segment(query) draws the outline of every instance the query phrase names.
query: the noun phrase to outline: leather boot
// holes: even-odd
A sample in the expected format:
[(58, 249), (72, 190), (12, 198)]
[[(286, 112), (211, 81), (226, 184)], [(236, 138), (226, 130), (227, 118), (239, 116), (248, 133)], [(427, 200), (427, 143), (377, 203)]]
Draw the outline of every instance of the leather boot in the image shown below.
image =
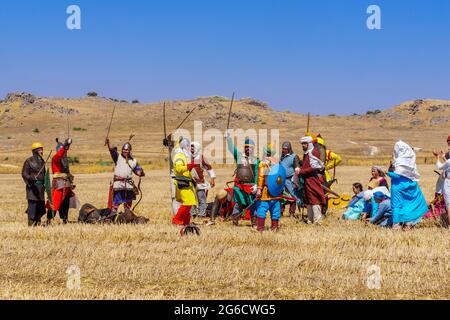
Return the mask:
[(272, 220), (271, 225), (271, 231), (276, 232), (279, 230), (279, 221), (277, 220)]
[(257, 217), (257, 231), (262, 232), (264, 231), (265, 227), (265, 218), (263, 218)]
[(253, 227), (257, 227), (257, 217), (255, 214), (251, 219), (251, 226)]

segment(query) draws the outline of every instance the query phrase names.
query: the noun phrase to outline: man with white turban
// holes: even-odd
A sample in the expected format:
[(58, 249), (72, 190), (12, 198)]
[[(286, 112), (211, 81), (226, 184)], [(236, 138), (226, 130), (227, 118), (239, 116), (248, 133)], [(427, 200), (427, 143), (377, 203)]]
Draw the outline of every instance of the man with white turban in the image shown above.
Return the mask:
[(323, 221), (322, 208), (325, 204), (325, 195), (322, 186), (324, 179), (322, 173), (325, 167), (324, 161), (320, 160), (320, 154), (313, 144), (313, 138), (309, 136), (305, 136), (300, 140), (304, 153), (303, 164), (301, 168), (296, 168), (296, 173), (302, 177), (305, 181), (304, 194), (304, 202), (307, 206), (308, 214), (308, 219), (310, 223), (319, 224)]

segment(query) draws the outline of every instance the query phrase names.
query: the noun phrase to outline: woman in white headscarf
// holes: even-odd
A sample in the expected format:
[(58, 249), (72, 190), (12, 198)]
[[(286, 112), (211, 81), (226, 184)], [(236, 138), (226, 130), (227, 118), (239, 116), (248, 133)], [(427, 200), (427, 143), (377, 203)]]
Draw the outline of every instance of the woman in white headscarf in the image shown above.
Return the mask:
[(391, 199), (393, 215), (393, 222), (395, 227), (404, 226), (409, 227), (418, 223), (424, 214), (428, 211), (428, 207), (426, 201), (420, 188), (418, 182), (420, 175), (417, 169), (415, 152), (409, 145), (402, 141), (398, 141), (395, 145), (394, 150), (394, 157), (392, 165), (387, 175), (391, 178)]

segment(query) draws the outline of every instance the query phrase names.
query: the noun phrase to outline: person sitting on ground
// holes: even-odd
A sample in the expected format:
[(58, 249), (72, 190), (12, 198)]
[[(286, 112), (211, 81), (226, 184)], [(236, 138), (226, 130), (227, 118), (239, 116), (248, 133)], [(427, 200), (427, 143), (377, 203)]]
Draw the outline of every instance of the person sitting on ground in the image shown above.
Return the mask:
[(366, 221), (372, 224), (381, 226), (382, 227), (392, 227), (393, 222), (393, 218), (390, 198), (382, 192), (378, 191), (373, 194), (373, 197), (378, 205), (377, 211), (372, 217), (367, 219)]
[(366, 206), (364, 196), (363, 198), (364, 192), (363, 187), (361, 183), (354, 183), (352, 187), (353, 187), (354, 196), (348, 205), (347, 210), (342, 216), (342, 219), (347, 220), (359, 220)]
[(385, 173), (381, 167), (377, 166), (373, 166), (372, 169), (372, 176), (370, 180), (369, 179), (368, 189), (374, 189), (378, 187), (383, 187), (389, 188), (388, 185), (387, 181), (385, 178)]

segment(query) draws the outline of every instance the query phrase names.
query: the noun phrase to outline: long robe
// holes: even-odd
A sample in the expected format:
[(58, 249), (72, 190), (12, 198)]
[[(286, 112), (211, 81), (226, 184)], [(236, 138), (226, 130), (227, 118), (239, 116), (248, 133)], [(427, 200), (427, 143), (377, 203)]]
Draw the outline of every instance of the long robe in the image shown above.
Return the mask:
[[(318, 169), (313, 169), (310, 163), (310, 157), (307, 153), (304, 158), (303, 163), (300, 174), (304, 179), (305, 183), (304, 190), (304, 203), (307, 205), (325, 205), (326, 202), (324, 192), (322, 188), (322, 184), (324, 180), (323, 176), (320, 174)], [(312, 152), (313, 156), (319, 158), (320, 154), (318, 150), (314, 149)]]
[(388, 172), (388, 175), (391, 179), (391, 198), (393, 218), (393, 224), (409, 222), (415, 223), (419, 222), (423, 215), (425, 215), (428, 210), (427, 204), (423, 194), (417, 182), (403, 176), (399, 175), (394, 172)]

